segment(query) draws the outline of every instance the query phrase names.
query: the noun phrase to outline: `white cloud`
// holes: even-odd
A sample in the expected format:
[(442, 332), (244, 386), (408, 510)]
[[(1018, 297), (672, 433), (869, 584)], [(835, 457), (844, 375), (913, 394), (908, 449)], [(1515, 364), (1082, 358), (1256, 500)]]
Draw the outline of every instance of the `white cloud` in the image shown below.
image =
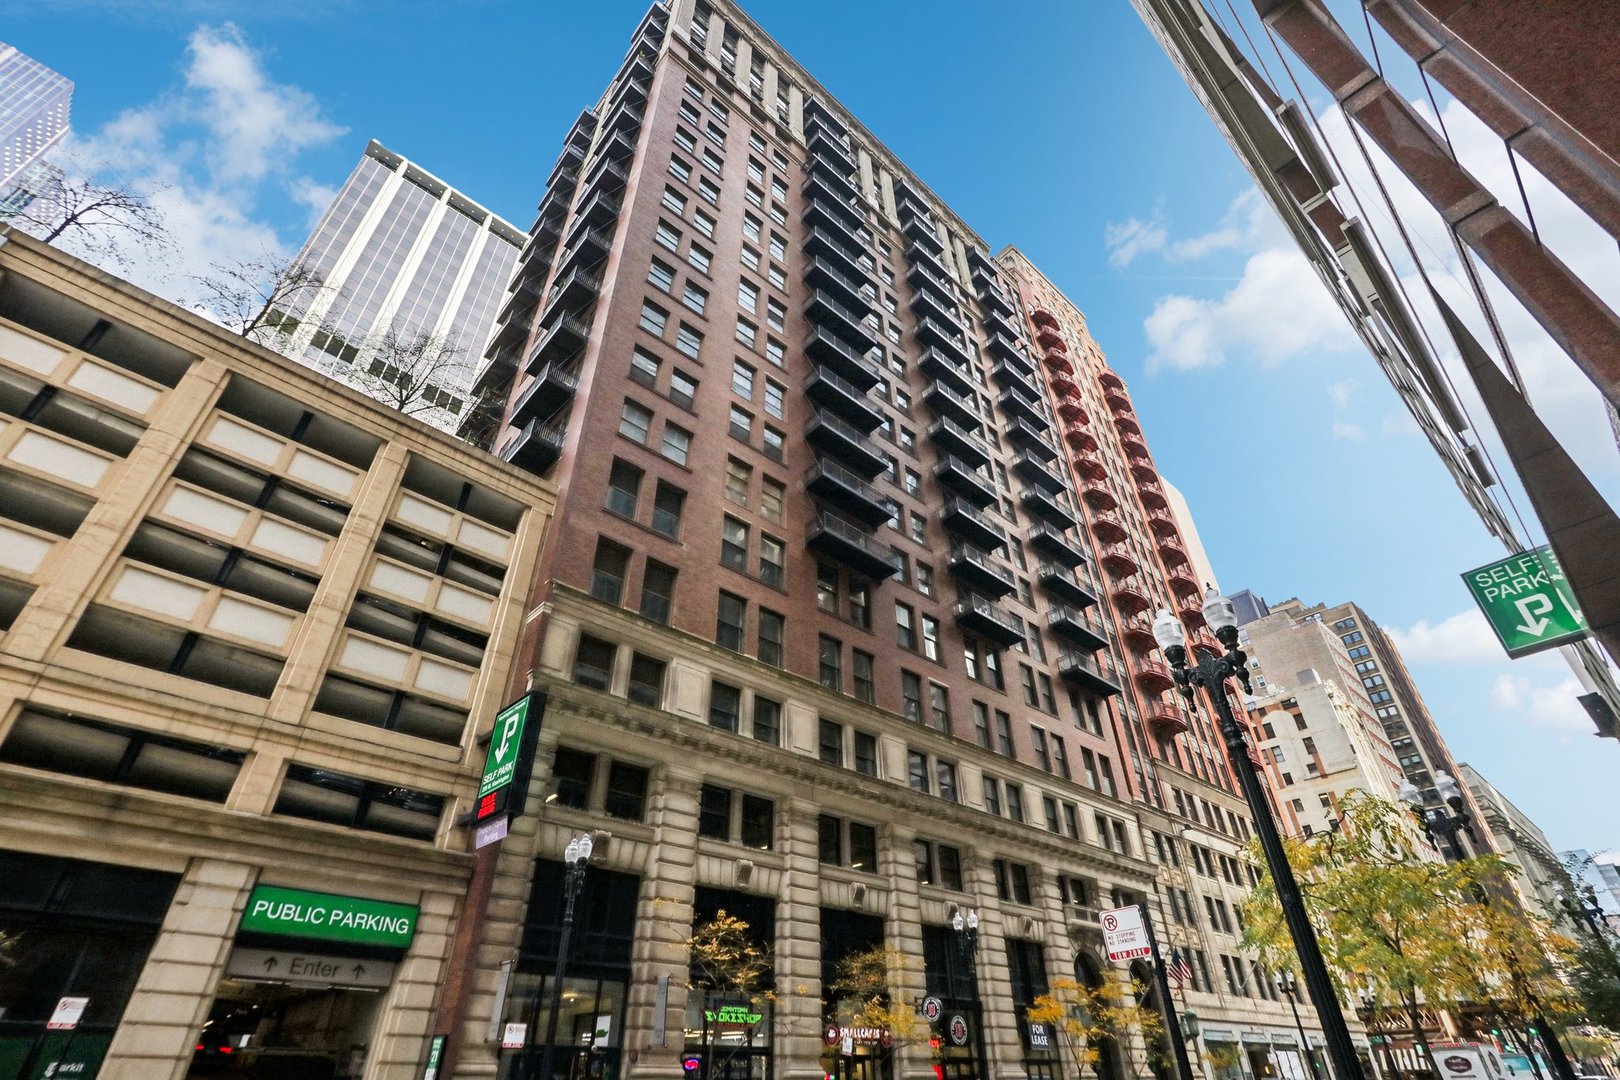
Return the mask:
[(259, 54), (236, 26), (198, 27), (189, 35), (183, 81), (159, 94), (154, 100), (129, 108), (94, 132), (75, 134), (66, 151), (64, 166), (146, 195), (163, 213), (176, 247), (171, 253), (129, 252), (121, 275), (150, 290), (182, 302), (195, 290), (193, 278), (208, 273), (213, 264), (252, 260), (286, 252), (289, 245), (263, 213), (265, 200), (282, 196), (312, 208), (329, 203), (334, 191), (299, 172), (300, 155), (340, 137), (346, 130), (326, 120), (319, 102), (305, 90), (273, 81)]
[(1119, 268), (1127, 266), (1144, 253), (1163, 250), (1168, 240), (1168, 229), (1160, 213), (1156, 211), (1153, 217), (1147, 221), (1132, 217), (1122, 222), (1110, 222), (1105, 229), (1104, 243), (1108, 250), (1110, 265)]
[(1253, 250), (1267, 243), (1285, 239), (1275, 215), (1258, 190), (1252, 188), (1243, 192), (1231, 203), (1217, 228), (1205, 234), (1175, 241), (1168, 246), (1166, 254), (1171, 261), (1190, 261), (1207, 257), (1214, 253), (1231, 250)]
[(1359, 381), (1353, 378), (1347, 378), (1329, 384), (1328, 389), (1329, 394), (1336, 405), (1342, 407), (1348, 404), (1360, 385)]
[(1249, 256), (1238, 284), (1218, 301), (1173, 294), (1160, 298), (1143, 325), (1150, 345), (1149, 369), (1169, 368), (1183, 370), (1222, 364), (1232, 355), (1251, 358), (1269, 366), (1305, 353), (1342, 352), (1357, 345), (1347, 323), (1303, 255), (1292, 247), (1271, 247)]
[(1592, 733), (1592, 721), (1576, 698), (1583, 690), (1578, 680), (1571, 675), (1552, 687), (1535, 685), (1527, 676), (1503, 674), (1498, 677), (1492, 687), (1490, 698), (1493, 709), (1512, 714), (1533, 726), (1572, 732)]
[(1332, 434), (1335, 439), (1345, 441), (1361, 441), (1365, 439), (1367, 433), (1359, 424), (1337, 420), (1332, 423)]
[(1386, 631), (1394, 641), (1403, 658), (1410, 664), (1474, 664), (1500, 662), (1506, 655), (1482, 613), (1470, 607), (1435, 624), (1422, 619), (1409, 628), (1386, 627)]

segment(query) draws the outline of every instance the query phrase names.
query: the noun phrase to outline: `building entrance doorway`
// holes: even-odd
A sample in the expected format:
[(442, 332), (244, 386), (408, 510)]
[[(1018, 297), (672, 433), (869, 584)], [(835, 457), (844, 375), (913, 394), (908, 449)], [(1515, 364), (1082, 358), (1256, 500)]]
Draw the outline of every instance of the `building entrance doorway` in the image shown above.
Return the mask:
[(237, 977), (222, 980), (208, 1019), (196, 1041), (187, 1078), (251, 1077), (255, 1080), (350, 1080), (362, 1075), (382, 996), (378, 990), (296, 985)]

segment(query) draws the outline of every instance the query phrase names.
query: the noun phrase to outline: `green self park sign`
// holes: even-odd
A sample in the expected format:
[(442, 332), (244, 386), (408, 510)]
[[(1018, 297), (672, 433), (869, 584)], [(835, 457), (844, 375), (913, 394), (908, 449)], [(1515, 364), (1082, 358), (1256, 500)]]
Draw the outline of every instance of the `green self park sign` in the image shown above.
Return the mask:
[(1547, 544), (1474, 569), (1461, 575), (1510, 658), (1517, 658), (1585, 638), (1589, 629), (1554, 552)]
[(241, 918), (240, 930), (271, 935), (362, 945), (404, 948), (410, 945), (417, 924), (419, 909), (414, 905), (276, 886), (258, 885), (251, 893)]
[(547, 700), (543, 693), (531, 692), (500, 711), (490, 732), (488, 750), (478, 790), (474, 816), (475, 822), (482, 823), (503, 814), (516, 815), (520, 813), (528, 784), (538, 731)]

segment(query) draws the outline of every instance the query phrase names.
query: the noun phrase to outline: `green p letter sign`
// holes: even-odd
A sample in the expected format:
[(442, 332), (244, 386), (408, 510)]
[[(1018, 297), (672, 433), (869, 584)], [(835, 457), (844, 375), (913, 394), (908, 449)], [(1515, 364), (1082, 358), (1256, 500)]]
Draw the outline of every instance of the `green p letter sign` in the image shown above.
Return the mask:
[(1517, 658), (1585, 638), (1589, 629), (1551, 546), (1543, 545), (1467, 572), (1463, 577), (1510, 658)]
[(509, 705), (498, 714), (489, 737), (489, 747), (475, 805), (475, 820), (481, 823), (502, 813), (521, 813), (523, 790), (527, 786), (537, 733), (547, 700), (544, 694), (530, 693)]

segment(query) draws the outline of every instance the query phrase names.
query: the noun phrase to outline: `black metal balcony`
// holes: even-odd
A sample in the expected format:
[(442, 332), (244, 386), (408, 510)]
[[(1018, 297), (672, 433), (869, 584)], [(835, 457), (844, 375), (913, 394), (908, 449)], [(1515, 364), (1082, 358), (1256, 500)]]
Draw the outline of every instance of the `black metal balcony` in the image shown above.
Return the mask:
[(524, 318), (511, 318), (501, 324), (491, 339), (484, 353), (485, 358), (495, 362), (499, 357), (499, 362), (515, 370), (515, 360), (516, 354), (526, 340), (532, 324), (532, 312), (528, 312)]
[(1074, 567), (1086, 560), (1085, 552), (1068, 533), (1047, 525), (1039, 525), (1030, 530), (1027, 540), (1030, 546), (1046, 555), (1056, 564), (1063, 567)]
[(980, 508), (997, 502), (996, 490), (991, 481), (976, 469), (959, 459), (947, 455), (941, 458), (935, 473), (936, 478), (942, 485), (973, 505)]
[(841, 169), (839, 164), (832, 158), (811, 153), (804, 165), (840, 199), (847, 203), (858, 199), (860, 194), (858, 188), (848, 179), (852, 169)]
[(864, 478), (869, 479), (882, 472), (887, 463), (887, 457), (868, 437), (846, 422), (824, 410), (816, 410), (806, 430), (806, 438), (812, 445), (837, 457), (839, 461)]
[(618, 219), (622, 206), (621, 201), (613, 195), (598, 192), (581, 204), (576, 219), (576, 224), (571, 230), (571, 235), (579, 231), (578, 221), (588, 222), (591, 227), (606, 229), (611, 227)]
[(853, 276), (844, 273), (833, 260), (813, 257), (806, 262), (805, 279), (812, 287), (824, 289), (847, 307), (860, 319), (871, 313), (873, 286), (863, 273)]
[(982, 422), (977, 406), (973, 400), (958, 394), (945, 383), (939, 380), (932, 380), (924, 396), (925, 402), (939, 415), (947, 417), (973, 430), (977, 430)]
[(867, 271), (861, 266), (859, 250), (846, 247), (839, 236), (823, 228), (812, 228), (807, 232), (804, 244), (807, 255), (827, 260), (846, 277), (857, 280), (865, 279)]
[(937, 255), (943, 251), (943, 245), (937, 233), (937, 229), (931, 218), (923, 215), (901, 213), (902, 232), (912, 240), (926, 247)]
[(947, 418), (941, 418), (928, 428), (928, 435), (942, 452), (955, 455), (974, 467), (979, 467), (988, 463), (990, 459), (988, 447), (974, 436), (973, 432)]
[(914, 241), (907, 246), (906, 251), (907, 257), (913, 265), (919, 265), (925, 268), (929, 273), (942, 280), (949, 280), (951, 276), (946, 266), (935, 251)]
[(938, 348), (955, 359), (959, 364), (966, 365), (971, 362), (971, 355), (965, 340), (959, 331), (954, 333), (946, 326), (930, 318), (923, 317), (918, 320), (915, 332), (918, 339), (926, 347)]
[(571, 126), (568, 133), (565, 137), (565, 142), (571, 145), (576, 145), (582, 149), (588, 149), (589, 143), (597, 125), (597, 114), (592, 110), (587, 108), (582, 111)]
[(1094, 657), (1077, 652), (1065, 652), (1058, 657), (1059, 674), (1063, 679), (1097, 695), (1108, 696), (1119, 694), (1121, 689)]
[(1026, 488), (1019, 499), (1025, 509), (1044, 521), (1062, 530), (1066, 530), (1079, 523), (1075, 514), (1066, 509), (1045, 491), (1038, 488)]
[(1053, 563), (1044, 562), (1038, 565), (1036, 573), (1037, 580), (1049, 595), (1068, 604), (1082, 609), (1096, 604), (1099, 598), (1090, 591), (1073, 570)]
[(1018, 367), (1004, 361), (991, 369), (991, 374), (1002, 388), (1015, 390), (1027, 398), (1038, 399), (1040, 392), (1028, 374)]
[(955, 305), (957, 301), (955, 291), (947, 279), (938, 277), (921, 264), (914, 264), (907, 270), (906, 278), (916, 291), (931, 293), (940, 303)]
[(881, 581), (897, 573), (899, 569), (900, 557), (854, 524), (832, 513), (823, 511), (813, 517), (807, 531), (806, 544), (810, 550), (839, 562), (872, 580)]
[(811, 226), (823, 229), (839, 242), (846, 252), (856, 253), (855, 257), (858, 261), (860, 253), (864, 253), (868, 248), (858, 235), (860, 224), (848, 224), (849, 212), (839, 213), (831, 200), (821, 199), (812, 199), (807, 202), (804, 217), (805, 222)]
[(1004, 313), (1008, 318), (1017, 318), (1017, 307), (1009, 296), (996, 284), (986, 284), (980, 280), (979, 295), (988, 308)]
[(1052, 633), (1071, 642), (1082, 652), (1092, 653), (1107, 645), (1107, 637), (1088, 626), (1080, 610), (1065, 605), (1048, 610), (1047, 624)]
[(1002, 310), (993, 307), (987, 309), (984, 316), (984, 321), (987, 329), (990, 333), (1003, 335), (1009, 339), (1016, 341), (1019, 335), (1010, 315)]
[(970, 269), (981, 269), (990, 273), (994, 274), (996, 270), (995, 263), (987, 252), (969, 246), (965, 252)]
[(803, 116), (807, 129), (813, 125), (818, 125), (825, 128), (831, 133), (837, 136), (847, 138), (848, 130), (847, 123), (818, 98), (806, 96), (803, 106)]
[(994, 599), (1017, 592), (1016, 581), (1011, 571), (987, 553), (968, 545), (953, 545), (947, 567), (954, 578)]
[(1048, 419), (1036, 403), (1012, 389), (1006, 389), (997, 400), (1002, 410), (1007, 416), (1024, 422), (1044, 434), (1051, 432), (1051, 426)]
[(807, 149), (812, 157), (820, 157), (830, 160), (838, 171), (846, 175), (854, 173), (856, 169), (855, 159), (844, 142), (824, 128), (816, 127), (809, 130), (807, 136)]
[(635, 148), (635, 137), (622, 131), (613, 133), (602, 142), (598, 150), (599, 155), (613, 161), (623, 162), (633, 156)]
[(880, 373), (866, 355), (870, 348), (864, 350), (856, 349), (826, 327), (817, 326), (805, 341), (803, 347), (808, 355), (863, 391), (868, 391), (880, 381)]
[(845, 467), (829, 459), (819, 459), (805, 474), (805, 484), (809, 493), (834, 503), (842, 513), (870, 527), (881, 525), (890, 520), (894, 511), (894, 504), (863, 478)]
[(640, 128), (643, 118), (643, 112), (635, 103), (625, 100), (616, 106), (609, 115), (606, 124), (607, 130), (633, 134)]
[(957, 604), (955, 610), (955, 620), (958, 626), (1002, 646), (1010, 646), (1024, 641), (1025, 635), (1023, 620), (981, 596), (968, 595)]
[(566, 432), (566, 415), (560, 419), (544, 422), (534, 419), (525, 425), (514, 440), (503, 447), (500, 453), (502, 459), (518, 467), (537, 474), (544, 474), (560, 457)]
[(511, 325), (515, 320), (524, 324), (521, 328), (526, 331), (528, 319), (517, 318), (526, 312), (531, 313), (538, 304), (549, 269), (549, 261), (540, 258), (528, 264), (524, 275), (517, 280), (496, 320), (498, 324)]
[(577, 389), (580, 372), (579, 359), (570, 359), (562, 362), (546, 365), (515, 402), (511, 421), (512, 425), (521, 425), (538, 418), (551, 417), (561, 407), (572, 399)]
[(599, 157), (586, 175), (586, 191), (616, 193), (623, 190), (628, 181), (628, 171), (623, 164), (616, 160), (606, 157)]
[(652, 69), (648, 61), (642, 56), (637, 56), (622, 72), (609, 101), (609, 109), (616, 109), (623, 104), (628, 103), (644, 108), (649, 93)]
[(1027, 359), (1015, 339), (1004, 334), (997, 333), (991, 335), (987, 341), (986, 346), (988, 352), (997, 357), (1015, 362), (1028, 363)]
[(824, 366), (818, 365), (804, 384), (806, 396), (813, 402), (832, 411), (863, 432), (868, 434), (882, 423), (884, 413), (868, 394)]
[(933, 319), (940, 323), (947, 331), (965, 339), (965, 333), (960, 314), (954, 303), (944, 302), (931, 290), (924, 289), (915, 292), (911, 302), (913, 313), (920, 317)]
[(908, 188), (896, 186), (896, 211), (902, 218), (908, 215), (917, 216), (927, 216), (932, 212), (922, 199)]
[(564, 360), (574, 355), (589, 340), (590, 324), (584, 319), (574, 315), (567, 315), (558, 319), (536, 343), (525, 363), (526, 371), (536, 375), (544, 365)]
[(557, 189), (561, 187), (571, 187), (571, 184), (559, 184), (566, 174), (573, 174), (574, 179), (577, 179), (578, 171), (584, 162), (586, 148), (574, 143), (566, 143), (547, 178), (547, 189)]
[(988, 550), (1004, 545), (1007, 538), (1003, 529), (990, 520), (976, 507), (964, 499), (954, 498), (946, 501), (941, 514), (941, 522), (949, 531), (971, 543)]
[(1065, 487), (1065, 482), (1059, 473), (1036, 455), (1027, 452), (1017, 456), (1013, 462), (1013, 471), (1025, 480), (1038, 485), (1053, 493), (1061, 492)]
[(861, 354), (879, 346), (879, 342), (874, 334), (862, 321), (864, 317), (841, 304), (833, 295), (823, 290), (816, 289), (805, 309), (806, 316), (822, 327), (828, 329), (851, 345)]
[(1058, 456), (1058, 451), (1047, 431), (1020, 418), (1014, 418), (1008, 422), (1002, 431), (1011, 443), (1024, 448), (1026, 452), (1049, 462)]
[(570, 230), (563, 255), (560, 261), (562, 266), (593, 266), (605, 259), (612, 247), (612, 236), (609, 231), (592, 227), (584, 219), (580, 219)]
[[(558, 279), (553, 286), (548, 304), (548, 310), (559, 305), (569, 311), (577, 310), (600, 294), (602, 278), (591, 270), (576, 266)], [(543, 317), (543, 322), (548, 325), (553, 320)]]
[(936, 349), (928, 349), (918, 357), (918, 365), (926, 375), (947, 385), (960, 396), (973, 393), (974, 383), (965, 366), (955, 359)]
[[(820, 173), (811, 172), (806, 175), (801, 190), (806, 199), (812, 201), (840, 218), (849, 229), (856, 230), (863, 226), (865, 218), (864, 213), (850, 202), (851, 196), (840, 190), (840, 186)], [(846, 189), (851, 188), (846, 179), (841, 186)]]

